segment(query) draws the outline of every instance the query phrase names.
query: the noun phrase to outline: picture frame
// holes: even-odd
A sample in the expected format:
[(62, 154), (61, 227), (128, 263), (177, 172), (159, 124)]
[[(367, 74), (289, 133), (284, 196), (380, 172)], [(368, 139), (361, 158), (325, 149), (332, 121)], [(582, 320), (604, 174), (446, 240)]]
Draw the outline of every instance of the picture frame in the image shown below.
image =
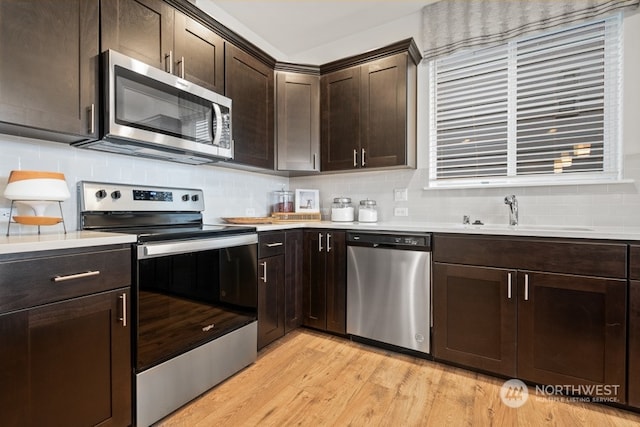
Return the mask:
[(319, 199), (319, 190), (315, 189), (295, 189), (295, 212), (318, 213), (320, 212)]

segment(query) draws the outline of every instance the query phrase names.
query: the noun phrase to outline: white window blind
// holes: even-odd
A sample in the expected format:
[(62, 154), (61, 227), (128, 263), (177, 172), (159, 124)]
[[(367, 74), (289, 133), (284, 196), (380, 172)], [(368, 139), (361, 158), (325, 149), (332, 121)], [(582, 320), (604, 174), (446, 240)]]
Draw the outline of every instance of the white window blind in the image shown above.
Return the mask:
[(431, 92), (430, 107), (430, 186), (449, 186), (538, 182), (600, 181), (620, 179), (619, 107), (621, 43), (620, 38), (621, 16), (617, 15), (564, 30), (516, 40), (496, 46), (453, 55), (432, 61), (430, 65)]

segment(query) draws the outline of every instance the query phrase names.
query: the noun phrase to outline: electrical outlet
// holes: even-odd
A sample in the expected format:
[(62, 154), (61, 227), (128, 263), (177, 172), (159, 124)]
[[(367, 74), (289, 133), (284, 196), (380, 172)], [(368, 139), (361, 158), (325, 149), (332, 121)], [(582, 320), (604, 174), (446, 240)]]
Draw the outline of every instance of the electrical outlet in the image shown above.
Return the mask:
[(0, 208), (0, 218), (6, 218), (8, 219), (10, 215), (10, 209), (8, 208)]
[(408, 208), (406, 207), (395, 207), (394, 210), (394, 216), (404, 216), (404, 217), (408, 216)]
[(408, 189), (406, 188), (401, 188), (399, 189), (394, 189), (394, 201), (397, 202), (408, 201)]
[(254, 208), (246, 208), (245, 211), (245, 216), (250, 217), (254, 217), (256, 216), (256, 212)]

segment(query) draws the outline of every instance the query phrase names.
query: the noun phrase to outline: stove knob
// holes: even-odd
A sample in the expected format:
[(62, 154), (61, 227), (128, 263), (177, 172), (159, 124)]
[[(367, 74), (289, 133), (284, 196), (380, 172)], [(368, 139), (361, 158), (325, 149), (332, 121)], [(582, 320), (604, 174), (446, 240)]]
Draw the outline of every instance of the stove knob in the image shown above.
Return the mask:
[(188, 194), (184, 194), (182, 197), (182, 201), (186, 202), (189, 201), (189, 196)]
[(106, 197), (107, 196), (107, 192), (103, 189), (96, 191), (95, 195), (98, 199), (102, 199)]
[(117, 190), (111, 193), (111, 197), (114, 199), (119, 199), (121, 196), (121, 192)]
[(199, 196), (196, 194), (197, 195), (192, 195), (191, 198), (192, 201), (197, 202), (199, 200)]

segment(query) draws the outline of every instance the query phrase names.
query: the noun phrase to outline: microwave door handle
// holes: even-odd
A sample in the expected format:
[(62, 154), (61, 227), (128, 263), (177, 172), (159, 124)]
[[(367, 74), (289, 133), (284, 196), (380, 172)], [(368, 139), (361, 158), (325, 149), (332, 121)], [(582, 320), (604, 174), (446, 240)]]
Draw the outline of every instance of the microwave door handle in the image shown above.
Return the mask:
[(212, 145), (218, 147), (220, 146), (220, 142), (222, 131), (222, 113), (220, 108), (218, 104), (214, 103), (212, 105), (214, 112), (214, 116), (212, 122), (212, 128), (214, 119), (216, 124), (215, 129), (216, 130), (212, 144)]

